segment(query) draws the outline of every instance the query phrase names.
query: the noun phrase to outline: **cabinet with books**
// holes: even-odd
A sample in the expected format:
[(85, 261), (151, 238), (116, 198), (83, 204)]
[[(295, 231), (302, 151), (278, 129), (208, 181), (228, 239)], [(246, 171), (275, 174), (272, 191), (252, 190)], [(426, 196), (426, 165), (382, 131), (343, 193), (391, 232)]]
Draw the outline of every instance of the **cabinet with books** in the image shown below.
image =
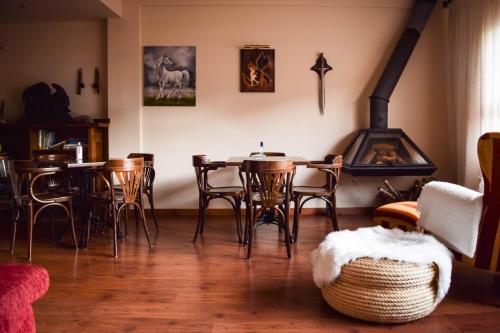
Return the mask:
[(84, 159), (101, 160), (108, 160), (108, 135), (109, 119), (103, 120), (95, 120), (90, 124), (79, 124), (75, 123), (65, 124), (10, 124), (0, 125), (0, 144), (2, 147), (2, 152), (14, 159), (32, 159), (35, 153), (40, 150), (44, 151), (47, 150), (51, 151), (72, 150), (79, 142), (83, 145)]

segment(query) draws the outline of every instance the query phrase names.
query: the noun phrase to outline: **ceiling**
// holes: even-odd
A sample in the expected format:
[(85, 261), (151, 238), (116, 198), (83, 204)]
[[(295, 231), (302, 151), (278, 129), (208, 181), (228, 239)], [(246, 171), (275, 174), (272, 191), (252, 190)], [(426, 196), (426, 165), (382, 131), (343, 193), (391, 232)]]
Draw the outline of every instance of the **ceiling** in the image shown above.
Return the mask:
[(60, 21), (89, 20), (95, 20), (104, 19), (112, 17), (120, 17), (121, 11), (121, 0), (0, 0), (0, 23), (33, 22)]

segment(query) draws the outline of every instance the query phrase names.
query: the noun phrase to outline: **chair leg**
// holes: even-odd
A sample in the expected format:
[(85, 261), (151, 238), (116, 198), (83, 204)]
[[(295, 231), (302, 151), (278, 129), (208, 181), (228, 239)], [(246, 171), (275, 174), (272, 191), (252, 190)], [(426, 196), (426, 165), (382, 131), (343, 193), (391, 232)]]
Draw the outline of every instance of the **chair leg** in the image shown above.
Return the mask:
[(199, 200), (198, 217), (196, 230), (195, 233), (193, 240), (193, 243), (195, 243), (197, 239), (197, 237), (200, 231), (201, 225), (202, 205), (202, 199), (200, 195)]
[(151, 193), (147, 195), (149, 203), (151, 209), (151, 213), (153, 218), (157, 232), (159, 231), (159, 225), (156, 217), (154, 204), (153, 195), (152, 189), (151, 188)]
[(238, 241), (240, 245), (242, 243), (241, 228), (241, 199), (239, 198), (235, 198), (235, 210), (236, 224), (238, 236)]
[(55, 245), (56, 242), (56, 239), (54, 225), (54, 214), (52, 208), (49, 208), (50, 219), (51, 229), (51, 233), (52, 241)]
[(113, 254), (115, 258), (118, 257), (117, 238), (117, 223), (118, 225), (116, 208), (113, 203), (112, 206), (112, 216), (113, 222), (112, 220), (113, 226)]
[(28, 224), (28, 254), (27, 252), (28, 257), (28, 261), (32, 261), (32, 249), (33, 229), (33, 206), (31, 202), (29, 202), (28, 205), (28, 216), (27, 220)]
[(137, 226), (138, 224), (140, 219), (137, 207), (134, 204), (134, 216), (136, 224)]
[(125, 228), (124, 226), (125, 232), (125, 238), (128, 238), (128, 219), (129, 207), (127, 203), (124, 208), (125, 212), (124, 211), (125, 219)]
[(253, 227), (255, 220), (255, 214), (254, 210), (250, 208), (249, 218), (248, 233), (248, 241), (247, 258), (249, 259), (251, 258), (252, 246), (253, 236), (254, 232)]
[(287, 257), (290, 258), (291, 258), (291, 248), (290, 241), (289, 222), (289, 213), (288, 215), (289, 208), (289, 204), (286, 204), (285, 207), (286, 212), (284, 215), (284, 222), (285, 240), (287, 252)]
[(202, 198), (202, 204), (201, 217), (200, 234), (203, 234), (205, 221), (205, 216), (206, 210), (208, 206), (208, 202), (207, 198), (203, 197)]
[(145, 215), (144, 205), (143, 202), (142, 197), (141, 195), (140, 202), (140, 213), (142, 220), (144, 231), (146, 235), (148, 242), (150, 248), (153, 248), (154, 246), (151, 241), (151, 239), (149, 231), (147, 227)]
[(78, 245), (76, 235), (74, 220), (72, 203), (71, 199), (68, 203), (69, 209), (69, 222), (71, 223), (72, 233), (74, 244), (77, 251), (78, 249)]
[(293, 227), (292, 231), (293, 239), (291, 240), (296, 243), (298, 239), (299, 223), (299, 219), (300, 211), (299, 209), (300, 205), (301, 197), (297, 195), (294, 199), (294, 210), (293, 223)]
[(9, 252), (12, 254), (14, 253), (16, 235), (17, 231), (17, 224), (19, 220), (20, 216), (20, 209), (13, 205), (12, 210), (12, 222), (11, 226), (12, 230), (10, 246)]
[(334, 231), (339, 231), (337, 215), (336, 206), (336, 198), (335, 193), (331, 198), (331, 214), (332, 226)]
[(247, 203), (246, 202), (245, 213), (245, 223), (244, 230), (243, 241), (242, 245), (244, 246), (247, 244), (248, 238), (248, 233), (249, 219), (250, 209), (252, 208), (249, 208)]

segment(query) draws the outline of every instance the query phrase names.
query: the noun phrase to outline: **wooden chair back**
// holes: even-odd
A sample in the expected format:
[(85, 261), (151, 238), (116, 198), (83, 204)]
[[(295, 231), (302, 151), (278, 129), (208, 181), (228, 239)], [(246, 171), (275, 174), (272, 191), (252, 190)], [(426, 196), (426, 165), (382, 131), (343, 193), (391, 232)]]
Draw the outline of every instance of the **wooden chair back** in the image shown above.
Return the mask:
[(325, 156), (325, 162), (327, 163), (327, 167), (323, 169), (319, 168), (327, 173), (327, 187), (329, 192), (331, 193), (335, 192), (337, 186), (339, 182), (343, 163), (343, 159), (342, 155), (330, 155)]
[(144, 160), (144, 164), (150, 166), (154, 166), (154, 154), (146, 153), (130, 153), (127, 157), (128, 159), (135, 158), (141, 158), (141, 156)]
[(130, 153), (127, 157), (128, 159), (135, 158), (144, 158), (144, 193), (151, 193), (153, 186), (156, 173), (154, 167), (154, 154), (146, 153)]
[(28, 165), (33, 166), (32, 161), (13, 161), (11, 167), (10, 177), (11, 185), (11, 189), (12, 195), (14, 202), (18, 208), (22, 206), (23, 182), (23, 169)]
[(13, 166), (13, 160), (9, 159), (7, 155), (2, 155), (0, 152), (0, 206), (3, 206), (7, 202), (8, 202), (10, 198), (12, 193), (10, 177)]
[(10, 172), (12, 165), (12, 160), (7, 157), (9, 156), (4, 155), (0, 155), (0, 179), (3, 178), (8, 178), (10, 174)]
[(60, 165), (66, 161), (74, 160), (74, 153), (70, 152), (57, 152), (41, 151), (35, 152), (34, 150), (33, 154), (35, 158), (35, 161), (39, 162), (39, 165), (45, 166)]
[(13, 172), (11, 172), (11, 178), (13, 197), (17, 205), (22, 205), (22, 196), (29, 194), (30, 198), (41, 203), (50, 203), (39, 200), (36, 196), (37, 193), (43, 192), (50, 187), (54, 175), (57, 173), (63, 172), (63, 169), (59, 167), (40, 167), (36, 162), (29, 160), (15, 160), (13, 164)]
[(483, 211), (477, 243), (476, 252), (473, 262), (475, 267), (486, 269), (496, 272), (500, 272), (500, 133), (486, 133), (479, 138), (477, 150), (480, 166), (482, 172), (484, 183)]
[(114, 188), (115, 178), (124, 196), (123, 199), (124, 203), (129, 204), (135, 203), (139, 194), (142, 193), (144, 179), (143, 178), (144, 160), (141, 156), (140, 158), (122, 159), (111, 159), (106, 163), (105, 168), (110, 173), (109, 181), (113, 199), (114, 201)]
[(205, 155), (193, 155), (192, 158), (192, 163), (195, 170), (197, 185), (200, 192), (202, 192), (206, 190), (207, 184), (207, 178), (206, 173), (203, 167), (203, 164), (207, 163), (211, 160)]
[(293, 178), (295, 171), (295, 166), (293, 162), (289, 160), (275, 161), (266, 161), (244, 160), (242, 168), (246, 175), (246, 192), (251, 206), (254, 191), (260, 194), (262, 208), (272, 208), (279, 204), (278, 199), (284, 195), (287, 202), (290, 200)]
[(214, 170), (225, 167), (225, 162), (219, 161), (211, 161), (209, 157), (205, 155), (192, 155), (192, 163), (195, 170), (198, 188), (200, 192), (206, 191), (211, 187), (208, 182), (208, 172)]

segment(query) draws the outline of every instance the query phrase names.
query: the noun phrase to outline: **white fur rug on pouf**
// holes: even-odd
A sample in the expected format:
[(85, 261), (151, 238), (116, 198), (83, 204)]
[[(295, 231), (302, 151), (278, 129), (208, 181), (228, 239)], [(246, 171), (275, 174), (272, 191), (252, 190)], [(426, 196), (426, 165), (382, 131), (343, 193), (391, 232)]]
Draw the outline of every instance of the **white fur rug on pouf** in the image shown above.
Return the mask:
[(386, 259), (409, 262), (419, 264), (429, 264), (436, 263), (439, 268), (438, 288), (436, 298), (436, 303), (440, 302), (446, 295), (450, 286), (452, 265), (452, 254), (447, 248), (432, 236), (416, 232), (405, 232), (399, 229), (386, 229), (380, 226), (361, 228), (353, 231), (347, 230), (329, 233), (325, 239), (310, 255), (310, 262), (312, 267), (314, 282), (318, 288), (325, 286), (336, 280), (340, 273), (342, 266), (358, 258), (369, 257), (376, 259)]

